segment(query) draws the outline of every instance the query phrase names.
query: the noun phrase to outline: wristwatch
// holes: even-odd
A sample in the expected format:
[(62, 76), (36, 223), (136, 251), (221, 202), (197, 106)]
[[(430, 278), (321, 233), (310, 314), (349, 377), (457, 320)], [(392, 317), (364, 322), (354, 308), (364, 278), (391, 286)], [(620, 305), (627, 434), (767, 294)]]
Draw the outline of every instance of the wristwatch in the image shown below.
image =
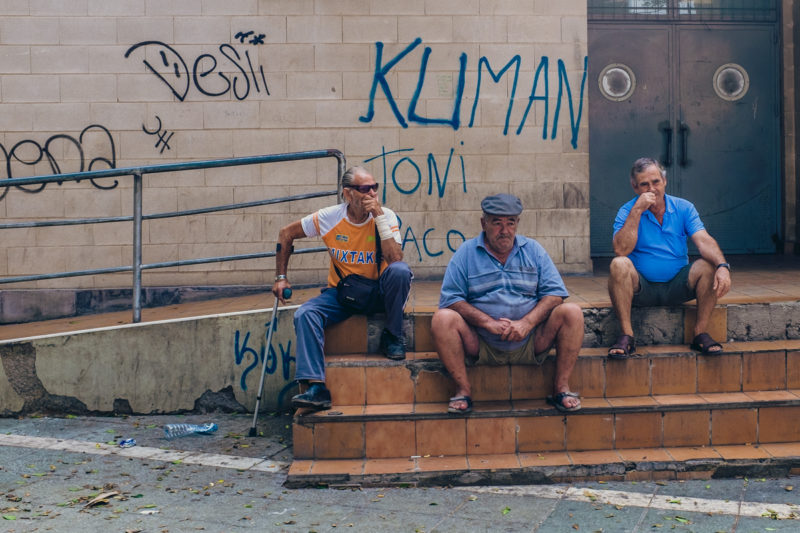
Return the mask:
[(287, 278), (288, 277), (284, 274), (280, 274), (275, 276), (275, 282), (282, 280), (286, 280)]
[(726, 262), (725, 262), (718, 264), (716, 267), (716, 269), (723, 268), (725, 268), (729, 270), (730, 271), (731, 269), (730, 264)]

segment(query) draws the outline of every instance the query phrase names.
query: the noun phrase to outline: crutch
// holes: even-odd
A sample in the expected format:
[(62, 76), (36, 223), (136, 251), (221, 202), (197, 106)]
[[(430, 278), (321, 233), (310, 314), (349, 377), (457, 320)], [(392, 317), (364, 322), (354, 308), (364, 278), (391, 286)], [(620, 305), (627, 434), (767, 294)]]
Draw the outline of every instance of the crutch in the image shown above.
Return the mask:
[[(262, 363), (262, 369), (253, 419), (252, 426), (249, 431), (248, 437), (257, 437), (257, 420), (261, 401), (266, 370), (266, 360), (268, 356), (271, 345), (271, 340), (277, 321), (277, 309), (279, 300), (276, 296), (268, 331), (266, 345), (266, 349)], [(284, 300), (291, 298), (292, 292), (291, 288), (284, 288), (283, 293)]]

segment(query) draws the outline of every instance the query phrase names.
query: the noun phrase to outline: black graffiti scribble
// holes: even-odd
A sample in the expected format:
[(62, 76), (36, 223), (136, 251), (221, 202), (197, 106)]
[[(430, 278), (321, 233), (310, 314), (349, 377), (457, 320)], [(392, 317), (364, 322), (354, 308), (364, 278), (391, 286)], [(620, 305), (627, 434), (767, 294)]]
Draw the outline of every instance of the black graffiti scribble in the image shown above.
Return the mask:
[(242, 32), (240, 31), (235, 34), (235, 38), (239, 40), (240, 43), (244, 43), (245, 39), (250, 36), (254, 34), (254, 31)]
[(235, 38), (239, 40), (239, 42), (243, 44), (248, 37), (253, 36), (249, 43), (254, 45), (265, 44), (264, 39), (266, 34), (255, 35), (254, 31), (243, 32), (241, 31), (235, 34)]
[(159, 148), (161, 146), (160, 152), (158, 153), (163, 153), (164, 149), (170, 150), (171, 148), (168, 143), (174, 134), (174, 132), (170, 132), (168, 136), (166, 136), (168, 132), (165, 129), (163, 133), (161, 131), (162, 126), (162, 122), (159, 116), (156, 115), (155, 117), (158, 122), (158, 124), (155, 130), (151, 131), (146, 128), (145, 124), (142, 124), (142, 129), (146, 134), (151, 135), (158, 135), (158, 139), (155, 145), (155, 148)]
[[(192, 84), (205, 96), (224, 96), (232, 91), (237, 100), (245, 100), (250, 94), (252, 85), (256, 92), (261, 92), (259, 77), (263, 84), (266, 94), (270, 95), (263, 66), (259, 65), (255, 70), (248, 50), (244, 52), (244, 58), (231, 44), (223, 43), (217, 49), (224, 60), (218, 60), (214, 54), (202, 53), (195, 58), (190, 72), (186, 62), (175, 49), (160, 41), (145, 41), (131, 46), (123, 55), (127, 59), (133, 52), (141, 48), (155, 47), (161, 60), (161, 66), (155, 66), (147, 59), (148, 53), (144, 54), (143, 65), (167, 86), (178, 100), (184, 101)], [(232, 75), (230, 69), (225, 60), (234, 66)]]
[[(70, 147), (77, 151), (79, 157), (70, 159), (78, 162), (78, 172), (95, 170), (96, 164), (103, 164), (110, 168), (116, 168), (116, 161), (114, 140), (108, 129), (98, 124), (92, 124), (83, 129), (77, 139), (65, 134), (56, 134), (47, 139), (43, 146), (34, 140), (28, 139), (17, 142), (9, 151), (0, 142), (0, 157), (4, 157), (6, 175), (4, 179), (10, 179), (14, 177), (14, 169), (19, 166), (32, 167), (46, 159), (52, 174), (59, 174), (63, 172), (58, 157), (65, 158)], [(93, 142), (89, 145), (94, 151), (106, 143), (105, 149), (109, 151), (103, 156), (93, 157), (87, 164), (84, 149), (85, 136), (91, 133), (100, 133), (102, 142)], [(37, 193), (43, 190), (47, 184), (43, 183), (35, 186), (16, 185), (15, 187), (27, 193)], [(93, 187), (106, 190), (116, 188), (119, 182), (115, 179), (112, 184), (106, 186), (90, 178)], [(0, 178), (0, 200), (4, 199), (9, 190), (10, 186), (3, 186)], [(61, 180), (56, 183), (62, 185)]]

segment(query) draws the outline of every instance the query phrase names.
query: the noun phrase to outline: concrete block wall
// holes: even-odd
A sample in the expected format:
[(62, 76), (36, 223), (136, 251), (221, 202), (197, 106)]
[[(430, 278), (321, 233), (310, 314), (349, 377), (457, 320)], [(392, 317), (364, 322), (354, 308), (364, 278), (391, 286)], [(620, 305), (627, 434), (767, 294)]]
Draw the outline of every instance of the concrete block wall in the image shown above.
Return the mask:
[[(514, 0), (349, 0), (126, 1), (84, 0), (63, 3), (35, 0), (0, 2), (0, 179), (92, 169), (120, 167), (334, 148), (343, 151), (349, 165), (366, 165), (380, 183), (383, 202), (401, 215), (406, 259), (420, 278), (440, 276), (457, 245), (479, 231), (479, 200), (489, 193), (510, 192), (521, 196), (525, 205), (520, 231), (541, 241), (564, 273), (590, 272), (588, 147), (585, 63), (587, 54), (586, 1)], [(146, 176), (144, 213), (152, 213), (209, 206), (336, 188), (336, 163), (324, 160)], [(328, 198), (296, 204), (146, 222), (143, 231), (145, 263), (274, 249), (279, 227), (335, 200)], [(131, 264), (131, 225), (117, 223), (92, 226), (0, 230), (0, 275), (9, 276)], [(131, 214), (132, 183), (123, 177), (115, 187), (103, 191), (89, 182), (50, 184), (40, 191), (0, 188), (0, 222)], [(272, 282), (273, 261), (263, 260), (146, 271), (144, 285), (246, 285)], [(15, 284), (12, 288), (94, 288), (131, 286), (129, 273)], [(327, 261), (319, 255), (293, 258), (289, 268), (294, 283), (323, 283)]]

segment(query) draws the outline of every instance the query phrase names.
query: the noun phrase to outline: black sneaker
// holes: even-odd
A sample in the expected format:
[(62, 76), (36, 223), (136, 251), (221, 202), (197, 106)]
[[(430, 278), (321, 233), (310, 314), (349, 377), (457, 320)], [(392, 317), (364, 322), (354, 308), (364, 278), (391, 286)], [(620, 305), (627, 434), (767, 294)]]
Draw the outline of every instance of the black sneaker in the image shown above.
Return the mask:
[(395, 360), (404, 360), (406, 356), (406, 349), (404, 341), (402, 337), (397, 337), (386, 329), (384, 329), (380, 341), (380, 350), (388, 359)]
[(306, 392), (292, 397), (291, 403), (294, 408), (306, 408), (314, 410), (326, 410), (331, 408), (331, 396), (329, 391), (323, 383), (316, 382), (311, 384)]

